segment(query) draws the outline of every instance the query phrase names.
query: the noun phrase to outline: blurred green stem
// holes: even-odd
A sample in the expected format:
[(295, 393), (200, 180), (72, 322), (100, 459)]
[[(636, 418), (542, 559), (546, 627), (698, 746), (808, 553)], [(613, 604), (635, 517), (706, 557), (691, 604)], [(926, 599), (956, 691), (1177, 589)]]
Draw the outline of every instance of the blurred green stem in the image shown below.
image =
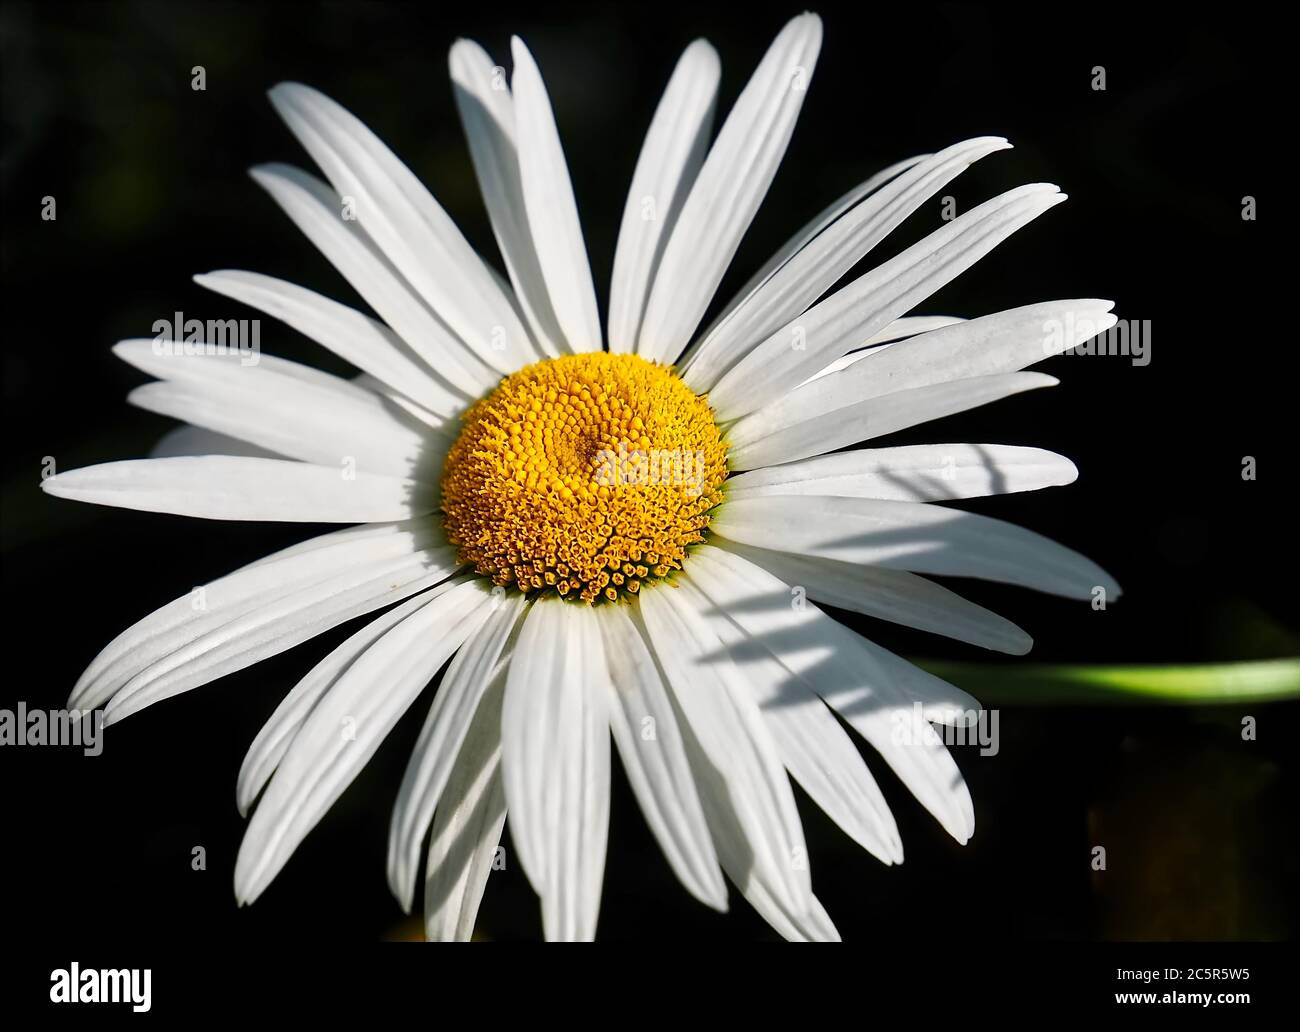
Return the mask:
[(919, 660), (916, 665), (966, 690), (986, 704), (1058, 705), (1063, 704), (1165, 704), (1188, 705), (1242, 703), (1300, 698), (1300, 657), (1224, 664), (1172, 665), (1008, 665)]

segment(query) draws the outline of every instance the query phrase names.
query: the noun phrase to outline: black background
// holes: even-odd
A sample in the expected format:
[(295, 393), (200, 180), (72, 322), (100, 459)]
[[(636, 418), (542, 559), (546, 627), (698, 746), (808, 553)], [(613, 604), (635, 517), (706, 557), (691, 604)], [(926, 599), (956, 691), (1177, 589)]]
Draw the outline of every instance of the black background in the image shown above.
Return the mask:
[[(924, 305), (921, 311), (973, 315), (1059, 297), (1112, 297), (1122, 318), (1151, 321), (1152, 363), (1136, 368), (1124, 357), (1060, 357), (1038, 366), (1063, 384), (901, 435), (900, 442), (968, 440), (1037, 445), (1071, 455), (1082, 475), (1068, 488), (970, 503), (973, 509), (1021, 522), (1094, 556), (1121, 580), (1126, 597), (1106, 610), (987, 585), (959, 586), (1034, 634), (1036, 661), (1169, 663), (1264, 658), (1297, 654), (1294, 545), (1295, 415), (1294, 259), (1280, 260), (1286, 195), (1278, 187), (1278, 143), (1295, 118), (1273, 75), (1280, 30), (1239, 6), (1218, 17), (1091, 5), (994, 6), (822, 4), (826, 40), (791, 150), (717, 298), (723, 302), (786, 237), (831, 199), (886, 164), (978, 134), (1007, 135), (1017, 148), (982, 161), (948, 188), (961, 210), (1022, 182), (1054, 181), (1072, 196)], [(623, 198), (651, 112), (681, 48), (703, 34), (722, 54), (724, 111), (793, 7), (491, 4), (6, 4), (0, 24), (3, 60), (4, 604), (6, 678), (0, 706), (60, 707), (81, 670), (117, 632), (168, 600), (316, 528), (212, 523), (79, 505), (42, 496), (37, 484), (45, 455), (62, 469), (144, 454), (171, 423), (126, 406), (123, 395), (143, 377), (110, 356), (109, 346), (179, 309), (198, 318), (248, 317), (249, 312), (190, 283), (191, 273), (240, 267), (283, 277), (356, 304), (348, 288), (244, 173), (270, 159), (309, 164), (263, 97), (274, 82), (294, 78), (322, 88), (366, 121), (423, 178), (475, 245), (497, 260), (446, 81), (446, 50), (458, 35), (477, 39), (505, 64), (512, 30), (527, 39), (546, 77), (567, 152), (603, 312)], [(1208, 709), (1004, 706), (998, 757), (957, 750), (976, 802), (977, 835), (959, 848), (870, 755), (901, 828), (907, 861), (883, 869), (802, 798), (816, 888), (846, 939), (878, 949), (1055, 939), (1277, 939), (1296, 932), (1296, 703)], [(386, 891), (383, 860), (391, 803), (425, 709), (424, 696), (255, 907), (236, 909), (230, 879), (243, 825), (233, 801), (242, 753), (283, 694), (349, 627), (115, 725), (99, 758), (64, 749), (0, 749), (6, 816), (0, 847), (7, 928), (44, 943), (337, 943), (419, 936)], [(677, 887), (617, 774), (600, 936), (605, 940), (772, 938), (734, 890), (730, 915), (710, 913)], [(478, 927), (488, 939), (536, 938), (541, 920), (523, 874), (514, 864), (490, 880)], [(985, 661), (979, 650), (851, 617), (849, 621), (904, 655)], [(264, 320), (264, 349), (342, 373), (348, 369), (313, 343)], [(871, 256), (878, 261), (939, 224), (936, 200)], [(1241, 741), (1240, 719), (1258, 718), (1258, 741)], [(1107, 872), (1090, 870), (1092, 846), (1107, 847)], [(39, 218), (44, 195), (57, 198), (57, 222)], [(1257, 197), (1258, 221), (1240, 218), (1245, 195)], [(191, 66), (202, 64), (208, 89), (191, 91)], [(191, 870), (193, 847), (207, 849), (207, 871)], [(1258, 481), (1240, 477), (1246, 455), (1258, 460)], [(1107, 90), (1092, 90), (1095, 65), (1106, 67)]]

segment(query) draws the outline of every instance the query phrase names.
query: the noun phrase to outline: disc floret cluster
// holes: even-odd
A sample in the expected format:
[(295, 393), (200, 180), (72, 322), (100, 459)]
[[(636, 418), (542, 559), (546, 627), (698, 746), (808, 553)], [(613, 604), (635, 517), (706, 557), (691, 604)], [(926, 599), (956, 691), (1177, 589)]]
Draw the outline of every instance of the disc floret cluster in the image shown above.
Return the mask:
[(722, 499), (722, 485), (727, 475), (726, 448), (706, 397), (696, 395), (668, 368), (635, 355), (591, 352), (550, 359), (517, 371), (464, 414), (460, 435), (448, 454), (442, 480), (443, 527), (462, 560), (499, 585), (516, 588), (530, 595), (551, 593), (589, 603), (617, 600), (682, 567), (690, 547), (704, 540), (710, 512)]

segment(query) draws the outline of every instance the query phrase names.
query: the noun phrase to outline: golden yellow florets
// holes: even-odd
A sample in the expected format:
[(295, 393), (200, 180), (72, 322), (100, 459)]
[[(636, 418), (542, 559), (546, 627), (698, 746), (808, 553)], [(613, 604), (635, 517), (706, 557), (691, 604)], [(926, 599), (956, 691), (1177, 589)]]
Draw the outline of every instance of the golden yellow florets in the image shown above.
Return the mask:
[(500, 585), (513, 585), (530, 594), (549, 592), (590, 603), (636, 593), (648, 582), (681, 568), (688, 546), (700, 542), (727, 474), (726, 449), (706, 399), (694, 394), (670, 369), (634, 355), (593, 352), (545, 360), (514, 373), (463, 415), (463, 429), (448, 455), (442, 478), (442, 508), (445, 531), (464, 561)]

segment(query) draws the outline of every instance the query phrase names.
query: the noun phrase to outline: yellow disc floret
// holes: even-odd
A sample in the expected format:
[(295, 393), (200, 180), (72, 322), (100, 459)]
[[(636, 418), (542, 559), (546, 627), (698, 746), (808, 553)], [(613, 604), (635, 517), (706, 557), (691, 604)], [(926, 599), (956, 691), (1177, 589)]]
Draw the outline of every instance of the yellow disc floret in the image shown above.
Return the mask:
[(701, 541), (726, 476), (726, 449), (706, 399), (695, 394), (668, 368), (634, 355), (592, 352), (543, 361), (516, 372), (464, 414), (462, 431), (448, 454), (442, 480), (443, 527), (462, 560), (501, 586), (515, 586), (529, 594), (550, 593), (587, 602), (613, 601), (682, 566), (688, 547)]

